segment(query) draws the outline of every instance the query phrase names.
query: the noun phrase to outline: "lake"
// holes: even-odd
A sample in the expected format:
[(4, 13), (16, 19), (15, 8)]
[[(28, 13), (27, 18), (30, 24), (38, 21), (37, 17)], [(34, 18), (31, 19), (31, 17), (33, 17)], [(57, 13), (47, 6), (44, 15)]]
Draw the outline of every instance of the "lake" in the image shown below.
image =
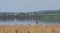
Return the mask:
[(60, 22), (58, 21), (48, 21), (36, 20), (18, 20), (14, 19), (16, 20), (0, 20), (0, 25), (30, 25), (28, 24), (32, 25), (37, 23), (35, 22), (38, 21), (38, 24), (46, 25), (46, 24), (50, 25), (51, 24), (60, 24)]

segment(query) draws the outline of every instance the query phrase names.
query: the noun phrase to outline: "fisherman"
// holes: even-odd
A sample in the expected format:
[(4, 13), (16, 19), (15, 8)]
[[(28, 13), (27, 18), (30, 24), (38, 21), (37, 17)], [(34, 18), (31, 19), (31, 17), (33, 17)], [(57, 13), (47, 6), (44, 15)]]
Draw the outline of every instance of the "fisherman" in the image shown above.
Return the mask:
[(30, 25), (29, 23), (28, 25)]
[(38, 21), (36, 21), (36, 24), (38, 24)]

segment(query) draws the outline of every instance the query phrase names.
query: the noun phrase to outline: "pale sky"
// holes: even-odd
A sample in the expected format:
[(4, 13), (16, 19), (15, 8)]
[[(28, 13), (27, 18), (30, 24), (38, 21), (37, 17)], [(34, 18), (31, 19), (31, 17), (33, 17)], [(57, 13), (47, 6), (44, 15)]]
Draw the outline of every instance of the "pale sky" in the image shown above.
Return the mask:
[(44, 10), (48, 10), (53, 9), (51, 10), (56, 9), (60, 9), (60, 0), (0, 0), (0, 12), (26, 12), (37, 11)]

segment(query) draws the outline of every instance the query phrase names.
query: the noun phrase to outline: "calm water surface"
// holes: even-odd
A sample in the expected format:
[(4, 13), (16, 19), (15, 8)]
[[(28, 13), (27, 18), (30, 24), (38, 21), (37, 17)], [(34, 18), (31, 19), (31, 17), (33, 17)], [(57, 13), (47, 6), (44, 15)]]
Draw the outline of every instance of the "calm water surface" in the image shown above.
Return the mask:
[(36, 21), (38, 21), (38, 24), (43, 24), (41, 25), (50, 24), (60, 24), (60, 22), (55, 21), (57, 22), (46, 21), (36, 20), (4, 20), (6, 21), (2, 20), (1, 22), (0, 20), (0, 25), (26, 25), (30, 24), (31, 25), (36, 24)]

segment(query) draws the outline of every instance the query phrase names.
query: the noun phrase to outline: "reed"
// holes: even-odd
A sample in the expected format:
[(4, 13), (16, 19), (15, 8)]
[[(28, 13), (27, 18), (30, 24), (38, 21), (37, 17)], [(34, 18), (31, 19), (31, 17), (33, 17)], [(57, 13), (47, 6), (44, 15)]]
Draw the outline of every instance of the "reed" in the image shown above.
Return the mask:
[(6, 26), (2, 25), (1, 27), (0, 25), (0, 33), (60, 33), (60, 25), (20, 25), (10, 26)]

